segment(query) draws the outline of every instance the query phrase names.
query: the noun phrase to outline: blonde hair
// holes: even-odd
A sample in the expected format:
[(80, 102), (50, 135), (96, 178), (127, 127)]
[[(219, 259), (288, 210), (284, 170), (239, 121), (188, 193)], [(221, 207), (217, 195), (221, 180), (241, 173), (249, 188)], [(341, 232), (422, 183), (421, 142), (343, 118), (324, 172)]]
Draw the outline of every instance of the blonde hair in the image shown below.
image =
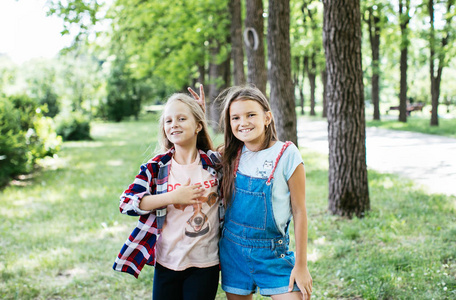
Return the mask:
[[(227, 204), (231, 203), (231, 199), (234, 189), (234, 172), (235, 166), (238, 156), (239, 149), (245, 144), (235, 137), (232, 131), (230, 120), (230, 105), (235, 101), (241, 101), (250, 100), (258, 102), (265, 112), (271, 111), (268, 99), (266, 97), (259, 89), (251, 85), (246, 85), (244, 86), (234, 86), (223, 91), (218, 97), (216, 101), (222, 99), (223, 101), (223, 110), (221, 116), (220, 123), (224, 130), (224, 145), (221, 146), (223, 171), (222, 187), (223, 195)], [(269, 125), (265, 129), (265, 138), (259, 150), (267, 149), (271, 141), (277, 141), (277, 133), (273, 116)]]
[(171, 96), (167, 101), (159, 121), (159, 140), (160, 147), (163, 152), (167, 151), (172, 148), (174, 144), (170, 142), (166, 135), (164, 127), (164, 112), (166, 108), (172, 105), (178, 101), (188, 106), (192, 114), (195, 119), (196, 124), (201, 124), (202, 128), (199, 132), (197, 137), (197, 141), (196, 148), (206, 152), (209, 150), (213, 150), (213, 146), (212, 141), (210, 137), (206, 120), (205, 114), (199, 104), (194, 99), (187, 95), (182, 93), (176, 93)]

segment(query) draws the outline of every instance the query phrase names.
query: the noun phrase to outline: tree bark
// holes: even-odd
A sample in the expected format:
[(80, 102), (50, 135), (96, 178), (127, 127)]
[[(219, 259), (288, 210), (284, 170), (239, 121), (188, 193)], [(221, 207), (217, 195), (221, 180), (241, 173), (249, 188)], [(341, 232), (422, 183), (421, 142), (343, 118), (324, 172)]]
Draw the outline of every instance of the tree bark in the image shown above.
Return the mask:
[(334, 214), (350, 217), (354, 216), (363, 217), (365, 213), (370, 207), (366, 160), (365, 133), (365, 117), (363, 75), (361, 55), (361, 26), (360, 5), (359, 1), (341, 0), (324, 0), (324, 25), (323, 36), (328, 76), (327, 88), (328, 104), (328, 131), (329, 153), (329, 210)]
[(323, 118), (327, 118), (327, 75), (326, 66), (322, 72), (321, 70), (321, 76), (323, 88), (322, 98), (323, 98), (322, 104), (323, 108), (322, 115)]
[(401, 42), (400, 68), (400, 90), (399, 113), (399, 122), (407, 122), (407, 91), (408, 87), (407, 82), (408, 56), (408, 26), (410, 19), (409, 15), (410, 5), (410, 0), (405, 0), (405, 6), (404, 6), (403, 0), (399, 0), (399, 9), (400, 25), (402, 41)]
[(274, 9), (269, 10), (268, 25), (268, 51), (269, 65), (268, 76), (271, 92), (270, 97), (271, 107), (275, 118), (277, 131), (279, 139), (283, 141), (291, 141), (297, 145), (296, 118), (294, 95), (292, 83), (291, 70), (290, 33), (289, 35), (290, 19), (290, 11), (289, 0), (269, 0), (269, 7)]
[(231, 36), (231, 58), (233, 62), (233, 71), (234, 81), (235, 85), (240, 85), (245, 84), (244, 60), (243, 41), (242, 23), (241, 12), (241, 0), (233, 0), (229, 2), (231, 17), (231, 28), (230, 32)]
[(248, 71), (247, 78), (247, 82), (253, 84), (266, 95), (267, 73), (265, 65), (264, 42), (264, 31), (263, 8), (262, 0), (248, 0), (246, 3), (246, 12), (244, 36), (244, 41), (246, 48)]

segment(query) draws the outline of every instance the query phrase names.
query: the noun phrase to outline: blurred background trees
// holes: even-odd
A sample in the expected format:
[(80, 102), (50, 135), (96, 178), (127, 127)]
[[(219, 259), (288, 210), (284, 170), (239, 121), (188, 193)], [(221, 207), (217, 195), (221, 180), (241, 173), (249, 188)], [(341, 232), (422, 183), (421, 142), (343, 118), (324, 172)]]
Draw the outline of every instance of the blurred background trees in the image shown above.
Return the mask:
[[(215, 103), (216, 96), (225, 88), (234, 84), (253, 83), (267, 94), (279, 125), (279, 138), (296, 141), (296, 113), (327, 117), (328, 105), (334, 105), (333, 90), (328, 89), (328, 79), (338, 75), (328, 67), (328, 53), (323, 46), (324, 2), (313, 0), (264, 1), (260, 0), (173, 0), (165, 2), (157, 0), (123, 0), (101, 1), (73, 0), (48, 0), (47, 5), (48, 14), (59, 15), (66, 24), (62, 34), (71, 34), (74, 38), (73, 45), (63, 50), (54, 59), (35, 59), (19, 65), (0, 54), (0, 71), (2, 144), (0, 156), (1, 167), (8, 163), (13, 175), (30, 169), (30, 163), (39, 156), (55, 154), (58, 148), (58, 137), (51, 137), (54, 141), (48, 150), (39, 150), (15, 160), (8, 153), (25, 153), (32, 150), (13, 148), (21, 144), (34, 145), (30, 128), (36, 136), (44, 122), (65, 140), (90, 138), (90, 122), (94, 120), (135, 120), (175, 92), (185, 92), (188, 86), (196, 88), (201, 84), (205, 84), (209, 121), (216, 131), (220, 112), (220, 103)], [(407, 0), (381, 1), (361, 0), (359, 6), (362, 80), (363, 92), (359, 109), (366, 112), (366, 118), (381, 120), (388, 112), (396, 110), (399, 121), (406, 122), (412, 108), (418, 103), (431, 126), (438, 126), (438, 119), (455, 108), (456, 100), (456, 87), (453, 83), (456, 79), (455, 42), (456, 32), (454, 24), (455, 0)], [(19, 122), (24, 114), (30, 116), (30, 123)], [(17, 100), (33, 108), (33, 113), (19, 105)], [(26, 161), (29, 166), (18, 168), (14, 166)], [(331, 56), (343, 55), (336, 50)]]

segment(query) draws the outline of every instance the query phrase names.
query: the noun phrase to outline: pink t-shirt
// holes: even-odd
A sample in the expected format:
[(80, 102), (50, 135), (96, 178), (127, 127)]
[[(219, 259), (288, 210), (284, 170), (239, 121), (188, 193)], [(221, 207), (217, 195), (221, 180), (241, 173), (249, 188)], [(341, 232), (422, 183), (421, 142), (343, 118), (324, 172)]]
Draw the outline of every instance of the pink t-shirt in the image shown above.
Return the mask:
[(190, 267), (210, 267), (219, 264), (218, 248), (219, 230), (219, 221), (218, 212), (219, 198), (217, 192), (218, 180), (207, 171), (203, 169), (198, 155), (197, 158), (192, 164), (186, 165), (180, 165), (172, 158), (170, 173), (168, 179), (168, 192), (173, 190), (186, 183), (190, 177), (192, 184), (201, 183), (205, 190), (204, 196), (200, 199), (203, 203), (198, 205), (188, 205), (184, 207), (177, 205), (168, 205), (166, 220), (163, 227), (162, 233), (159, 238), (156, 245), (156, 258), (158, 263), (169, 269), (178, 271), (186, 269)]

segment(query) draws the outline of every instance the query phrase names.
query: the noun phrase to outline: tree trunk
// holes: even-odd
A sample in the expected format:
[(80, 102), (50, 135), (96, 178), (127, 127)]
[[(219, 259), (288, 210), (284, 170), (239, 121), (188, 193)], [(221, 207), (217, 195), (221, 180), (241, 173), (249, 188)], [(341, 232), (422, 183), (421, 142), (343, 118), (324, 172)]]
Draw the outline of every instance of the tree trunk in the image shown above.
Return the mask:
[(323, 36), (328, 76), (327, 88), (328, 104), (328, 131), (329, 153), (329, 210), (334, 214), (350, 217), (355, 215), (361, 218), (370, 207), (366, 160), (365, 133), (365, 117), (363, 75), (361, 55), (361, 26), (360, 5), (359, 1), (339, 0), (324, 0), (324, 23)]
[[(313, 44), (313, 49), (312, 53), (310, 57), (310, 69), (307, 63), (306, 68), (308, 74), (310, 87), (310, 116), (316, 116), (315, 109), (315, 100), (316, 78), (317, 70), (316, 57), (316, 53), (320, 52), (320, 44)], [(307, 6), (311, 1), (308, 3), (304, 3), (302, 7), (303, 13), (307, 12), (308, 17), (310, 20), (311, 31), (315, 33), (318, 29), (317, 28), (317, 24), (314, 18), (315, 11)]]
[(300, 98), (300, 109), (301, 115), (304, 115), (304, 102), (303, 84), (305, 72), (303, 70), (303, 74), (301, 74), (301, 60), (299, 56), (298, 55), (295, 59), (296, 71), (293, 77), (294, 77), (294, 85), (296, 90), (297, 88)]
[[(456, 4), (454, 0), (447, 1), (447, 5), (445, 17), (445, 26), (444, 30), (445, 34), (440, 43), (440, 51), (436, 51), (435, 29), (434, 24), (434, 0), (429, 0), (428, 7), (430, 18), (430, 68), (431, 90), (432, 108), (430, 124), (432, 126), (439, 126), (438, 111), (440, 91), (440, 87), (446, 52), (445, 48), (449, 43), (451, 23), (454, 14), (450, 13), (453, 5)], [(437, 74), (435, 74), (435, 61), (438, 61)]]
[(379, 24), (380, 22), (380, 18), (374, 15), (373, 8), (370, 8), (369, 11), (368, 28), (369, 26), (369, 35), (372, 53), (372, 73), (371, 92), (372, 102), (374, 109), (373, 120), (380, 120), (379, 99), (379, 80), (380, 76), (379, 63), (379, 59), (380, 35), (380, 28)]
[(405, 0), (405, 7), (403, 1), (404, 0), (399, 0), (399, 11), (401, 34), (402, 39), (401, 44), (400, 67), (400, 90), (399, 113), (399, 122), (407, 122), (407, 91), (408, 87), (407, 82), (408, 56), (408, 26), (410, 19), (409, 15), (410, 5), (410, 0)]
[(291, 141), (297, 145), (296, 118), (295, 105), (291, 74), (291, 68), (290, 37), (289, 31), (290, 23), (290, 13), (289, 0), (269, 0), (269, 7), (274, 9), (269, 10), (268, 25), (268, 48), (269, 68), (268, 77), (271, 90), (270, 99), (272, 111), (274, 115), (276, 123), (276, 127), (279, 139), (283, 141)]
[(216, 42), (210, 49), (209, 79), (209, 90), (207, 102), (208, 100), (208, 108), (209, 124), (215, 132), (219, 132), (219, 128), (218, 124), (220, 117), (221, 110), (220, 103), (214, 102), (221, 91), (229, 86), (230, 82), (230, 55), (222, 63), (216, 63), (220, 52), (221, 46)]
[(326, 68), (322, 71), (321, 72), (321, 76), (323, 88), (322, 98), (323, 98), (322, 104), (323, 108), (322, 115), (323, 118), (327, 118), (327, 73)]
[(233, 69), (234, 81), (235, 85), (240, 85), (245, 84), (244, 61), (243, 40), (242, 29), (241, 6), (241, 0), (233, 0), (229, 2), (231, 17), (231, 56), (233, 63)]
[(311, 58), (311, 66), (307, 71), (309, 80), (310, 88), (310, 113), (311, 117), (316, 115), (315, 110), (315, 100), (316, 80), (316, 68), (315, 53), (312, 53)]
[(429, 12), (430, 18), (430, 70), (431, 92), (431, 101), (432, 107), (430, 125), (433, 126), (438, 126), (438, 115), (439, 93), (439, 88), (440, 82), (438, 76), (435, 76), (435, 65), (434, 60), (436, 59), (435, 40), (434, 14), (434, 0), (429, 0), (428, 5)]
[(262, 0), (248, 0), (246, 3), (246, 12), (244, 36), (244, 42), (246, 47), (248, 71), (247, 82), (253, 84), (266, 95), (267, 73), (265, 65), (264, 42), (264, 35), (263, 6)]

